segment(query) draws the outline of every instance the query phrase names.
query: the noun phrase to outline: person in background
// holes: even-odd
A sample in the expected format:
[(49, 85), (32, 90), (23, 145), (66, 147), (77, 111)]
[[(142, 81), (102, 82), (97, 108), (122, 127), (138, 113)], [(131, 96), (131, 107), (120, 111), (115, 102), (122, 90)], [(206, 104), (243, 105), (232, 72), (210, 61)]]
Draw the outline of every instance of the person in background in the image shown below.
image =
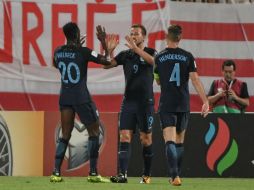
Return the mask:
[(214, 80), (211, 86), (208, 94), (208, 98), (209, 102), (213, 109), (211, 110), (215, 113), (244, 113), (245, 108), (250, 105), (249, 104), (249, 95), (248, 91), (247, 84), (244, 82), (235, 78), (236, 66), (235, 62), (232, 60), (227, 60), (223, 62), (222, 67), (222, 73), (224, 77), (224, 78), (216, 80)]

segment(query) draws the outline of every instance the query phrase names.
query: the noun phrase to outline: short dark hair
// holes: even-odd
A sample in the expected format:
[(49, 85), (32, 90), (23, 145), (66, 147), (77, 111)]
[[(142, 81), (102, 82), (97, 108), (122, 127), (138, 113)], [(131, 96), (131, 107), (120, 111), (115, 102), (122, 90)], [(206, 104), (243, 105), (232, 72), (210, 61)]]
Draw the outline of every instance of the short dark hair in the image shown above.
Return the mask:
[(139, 24), (134, 24), (130, 27), (133, 28), (140, 28), (142, 32), (142, 35), (145, 36), (146, 36), (147, 32), (145, 27), (143, 25)]
[(79, 38), (80, 31), (79, 28), (76, 23), (73, 22), (69, 22), (63, 26), (63, 30), (64, 34), (68, 41), (69, 40), (75, 40)]
[(177, 25), (172, 25), (168, 27), (168, 37), (171, 41), (175, 42), (179, 42), (181, 39), (182, 30), (181, 26)]
[(234, 72), (236, 69), (236, 65), (234, 61), (232, 60), (225, 60), (222, 65), (222, 70), (224, 70), (224, 67), (227, 66), (233, 66)]

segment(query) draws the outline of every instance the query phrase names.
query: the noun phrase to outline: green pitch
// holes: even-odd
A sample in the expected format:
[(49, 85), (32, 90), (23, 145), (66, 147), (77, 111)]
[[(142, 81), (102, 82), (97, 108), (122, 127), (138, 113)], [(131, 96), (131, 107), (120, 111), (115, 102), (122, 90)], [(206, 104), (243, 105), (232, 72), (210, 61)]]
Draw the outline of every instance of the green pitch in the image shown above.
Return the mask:
[(49, 177), (0, 177), (0, 190), (164, 190), (168, 189), (195, 190), (250, 190), (254, 188), (254, 179), (227, 178), (182, 178), (182, 186), (176, 187), (171, 186), (167, 181), (167, 178), (158, 178), (152, 177), (152, 184), (139, 184), (139, 178), (128, 178), (129, 182), (128, 184), (114, 184), (110, 183), (104, 184), (96, 184), (88, 183), (85, 177), (64, 177), (64, 182), (58, 183), (49, 183)]

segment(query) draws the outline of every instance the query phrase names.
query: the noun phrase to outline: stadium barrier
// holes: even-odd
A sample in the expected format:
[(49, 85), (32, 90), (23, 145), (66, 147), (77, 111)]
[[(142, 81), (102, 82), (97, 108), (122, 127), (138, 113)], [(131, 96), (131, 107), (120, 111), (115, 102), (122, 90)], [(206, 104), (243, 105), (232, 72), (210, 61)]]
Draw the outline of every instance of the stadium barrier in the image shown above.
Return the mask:
[[(37, 112), (22, 111), (18, 112), (12, 111), (2, 111), (0, 115), (0, 175), (27, 176), (46, 176), (51, 175), (54, 163), (56, 143), (61, 134), (60, 113), (58, 112), (45, 112), (41, 111)], [(66, 176), (87, 176), (89, 167), (88, 152), (88, 133), (85, 126), (79, 122), (78, 118), (75, 119), (75, 124), (69, 144), (65, 156), (62, 168), (62, 174)], [(100, 148), (99, 152), (100, 156), (99, 161), (98, 168), (101, 174), (108, 176), (115, 174), (117, 169), (117, 148), (118, 134), (117, 127), (118, 113), (100, 113), (101, 123)]]
[[(254, 130), (253, 126), (254, 114), (210, 114), (207, 118), (203, 118), (197, 113), (192, 113), (190, 120), (189, 127), (186, 134), (185, 151), (183, 165), (182, 176), (187, 177), (254, 177), (254, 150), (252, 146), (254, 143)], [(60, 116), (59, 112), (30, 112), (2, 111), (0, 114), (0, 149), (1, 154), (0, 161), (1, 175), (26, 176), (46, 176), (50, 175), (53, 167), (56, 142), (61, 133)], [(116, 174), (117, 170), (117, 153), (118, 131), (118, 113), (101, 113), (101, 124), (99, 169), (101, 174), (108, 176)], [(88, 134), (85, 126), (81, 124), (77, 117), (70, 142), (65, 157), (62, 169), (63, 176), (87, 176), (89, 163), (87, 149)], [(153, 131), (153, 137), (154, 157), (152, 171), (152, 176), (167, 176), (167, 168), (164, 150), (164, 145), (158, 115), (155, 115), (155, 119)], [(141, 176), (143, 164), (140, 143), (137, 133), (133, 139), (132, 148), (132, 154), (129, 166), (128, 176)]]
[[(182, 176), (187, 177), (254, 177), (254, 151), (253, 147), (254, 143), (254, 129), (253, 124), (254, 118), (254, 114), (210, 114), (207, 118), (203, 118), (197, 113), (191, 113), (189, 126), (186, 133), (184, 158), (183, 161)], [(156, 115), (153, 131), (153, 141), (154, 157), (152, 171), (152, 176), (167, 176), (167, 167), (165, 155), (165, 149), (163, 140), (161, 126), (160, 128), (158, 115)], [(140, 176), (142, 173), (142, 150), (137, 136), (133, 139), (132, 150), (132, 154), (130, 162), (130, 166), (128, 172), (128, 176)]]

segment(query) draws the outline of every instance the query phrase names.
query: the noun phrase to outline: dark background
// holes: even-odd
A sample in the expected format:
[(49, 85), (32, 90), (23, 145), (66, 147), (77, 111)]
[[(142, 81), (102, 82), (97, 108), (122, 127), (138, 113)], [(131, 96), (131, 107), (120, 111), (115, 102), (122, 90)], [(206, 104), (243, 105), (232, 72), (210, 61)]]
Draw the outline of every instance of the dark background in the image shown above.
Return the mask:
[[(191, 116), (185, 139), (185, 149), (184, 158), (181, 176), (185, 177), (254, 177), (254, 166), (251, 162), (254, 158), (254, 114), (211, 114), (206, 118), (202, 118), (199, 114), (193, 113)], [(230, 142), (227, 148), (228, 149), (232, 142), (232, 139), (235, 139), (238, 146), (238, 156), (236, 161), (228, 168), (223, 172), (221, 176), (216, 171), (211, 171), (206, 164), (206, 156), (209, 146), (205, 144), (205, 135), (209, 128), (209, 124), (210, 122), (214, 124), (216, 129), (215, 136), (216, 137), (218, 125), (218, 118), (221, 118), (228, 126), (230, 130)], [(153, 130), (153, 145), (154, 155), (152, 171), (152, 176), (167, 176), (167, 165), (165, 155), (165, 150), (161, 127), (160, 128), (158, 115), (156, 115)], [(143, 163), (142, 154), (142, 148), (139, 139), (138, 132), (133, 139), (131, 153), (132, 153), (131, 158), (129, 163), (128, 176), (141, 176), (142, 174)], [(225, 155), (221, 155), (220, 159)], [(216, 162), (215, 167), (216, 169), (217, 164)]]

